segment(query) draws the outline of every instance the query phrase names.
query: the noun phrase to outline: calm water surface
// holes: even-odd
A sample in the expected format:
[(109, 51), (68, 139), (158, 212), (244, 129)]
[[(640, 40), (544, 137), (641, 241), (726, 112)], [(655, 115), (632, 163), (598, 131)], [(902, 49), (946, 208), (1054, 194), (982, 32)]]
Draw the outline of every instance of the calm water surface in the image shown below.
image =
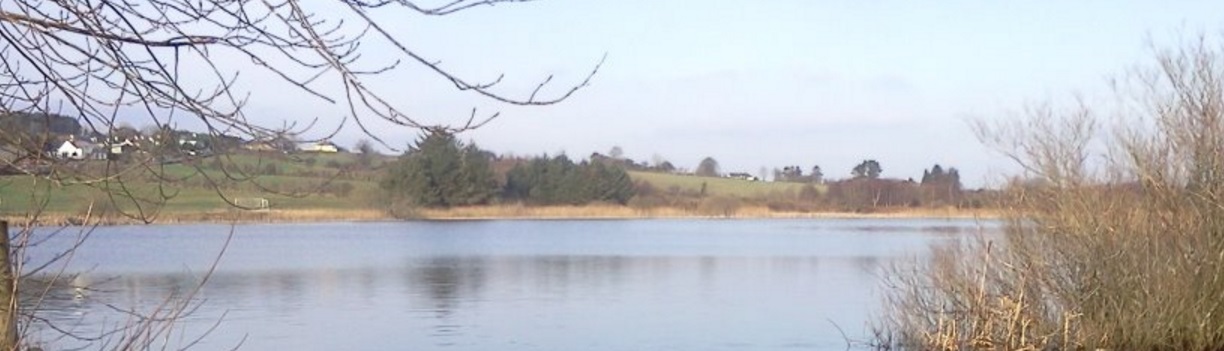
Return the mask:
[[(879, 312), (881, 272), (892, 262), (905, 262), (924, 254), (932, 243), (968, 237), (987, 224), (963, 220), (616, 220), (612, 221), (492, 221), (244, 225), (233, 228), (234, 235), (214, 274), (195, 298), (200, 307), (179, 324), (171, 345), (180, 346), (221, 320), (220, 324), (195, 350), (227, 349), (239, 344), (246, 350), (840, 350), (847, 346), (841, 332), (861, 339), (872, 315)], [(231, 227), (210, 225), (99, 227), (69, 263), (68, 272), (83, 272), (78, 282), (91, 287), (85, 294), (54, 294), (44, 302), (44, 317), (75, 333), (94, 336), (128, 320), (119, 309), (150, 310), (170, 296), (180, 296), (197, 284), (223, 246)], [(31, 262), (39, 262), (69, 243), (75, 237), (63, 233), (38, 246)], [(73, 346), (71, 341), (47, 339), (52, 348)]]

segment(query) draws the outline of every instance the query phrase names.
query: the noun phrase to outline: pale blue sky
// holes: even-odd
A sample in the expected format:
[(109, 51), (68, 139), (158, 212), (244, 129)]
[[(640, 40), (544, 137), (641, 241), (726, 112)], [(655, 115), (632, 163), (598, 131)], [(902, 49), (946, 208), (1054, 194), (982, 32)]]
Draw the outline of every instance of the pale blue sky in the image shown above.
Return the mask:
[[(758, 172), (759, 168), (821, 165), (828, 177), (845, 177), (856, 163), (869, 157), (880, 161), (887, 177), (920, 177), (922, 169), (936, 163), (960, 168), (967, 184), (979, 185), (1010, 170), (1008, 163), (978, 144), (966, 125), (967, 118), (1003, 118), (1030, 102), (1082, 92), (1090, 95), (1103, 90), (1106, 79), (1150, 58), (1149, 42), (1168, 43), (1181, 33), (1224, 31), (1224, 3), (1207, 1), (1156, 2), (1108, 1), (1043, 2), (949, 1), (822, 1), (800, 0), (739, 1), (549, 0), (478, 9), (448, 17), (381, 16), (419, 52), (470, 78), (491, 78), (507, 72), (503, 92), (524, 94), (541, 78), (554, 73), (556, 88), (579, 80), (606, 51), (607, 62), (590, 87), (558, 106), (526, 108), (502, 106), (455, 90), (439, 79), (415, 70), (379, 78), (370, 84), (389, 92), (424, 120), (459, 123), (474, 106), (489, 112), (500, 110), (504, 116), (483, 129), (464, 135), (490, 150), (521, 155), (564, 152), (576, 158), (620, 145), (629, 157), (645, 161), (657, 154), (681, 167), (693, 168), (704, 156), (714, 156), (726, 171)], [(249, 115), (275, 120), (305, 116), (328, 117), (335, 107), (305, 105), (296, 93), (264, 90), (255, 92)], [(381, 128), (380, 135), (400, 146), (416, 137), (416, 131)], [(335, 138), (341, 145), (353, 145), (360, 133), (350, 128)], [(366, 48), (373, 56), (383, 49), (373, 44)]]

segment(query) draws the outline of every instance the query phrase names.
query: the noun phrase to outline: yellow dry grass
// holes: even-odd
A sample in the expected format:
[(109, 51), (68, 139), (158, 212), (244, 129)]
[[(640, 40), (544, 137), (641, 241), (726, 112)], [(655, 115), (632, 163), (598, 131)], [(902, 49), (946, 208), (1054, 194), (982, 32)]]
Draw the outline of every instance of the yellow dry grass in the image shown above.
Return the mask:
[(421, 219), (449, 220), (472, 219), (580, 219), (697, 218), (743, 218), (747, 219), (792, 218), (997, 218), (998, 214), (992, 211), (982, 210), (965, 210), (953, 208), (933, 209), (891, 209), (868, 213), (840, 212), (775, 212), (764, 206), (746, 206), (738, 208), (731, 215), (713, 215), (696, 211), (673, 207), (662, 207), (643, 210), (622, 206), (609, 205), (557, 206), (494, 205), (490, 206), (460, 207), (445, 209), (428, 209), (418, 212)]
[[(381, 210), (365, 209), (338, 210), (334, 209), (302, 209), (249, 211), (233, 209), (216, 211), (167, 213), (153, 218), (153, 222), (162, 224), (177, 223), (262, 223), (347, 221), (370, 221), (391, 219)], [(51, 213), (32, 218), (21, 216), (4, 216), (0, 219), (14, 223), (28, 223), (32, 221), (39, 225), (78, 225), (82, 224), (119, 225), (144, 224), (140, 220), (124, 217), (107, 216), (87, 218), (81, 215), (58, 213)]]

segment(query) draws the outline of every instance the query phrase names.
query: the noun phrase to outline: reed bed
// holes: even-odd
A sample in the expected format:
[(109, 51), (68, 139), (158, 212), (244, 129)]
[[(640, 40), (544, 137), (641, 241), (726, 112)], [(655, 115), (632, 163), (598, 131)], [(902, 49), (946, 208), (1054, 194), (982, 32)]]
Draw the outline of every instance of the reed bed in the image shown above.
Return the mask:
[[(165, 212), (152, 219), (157, 223), (253, 223), (356, 221), (386, 221), (407, 219), (428, 220), (547, 219), (633, 219), (678, 218), (698, 219), (707, 218), (764, 219), (840, 218), (885, 219), (922, 218), (964, 219), (978, 218), (983, 219), (998, 218), (999, 213), (994, 210), (943, 208), (945, 209), (886, 209), (868, 213), (846, 212), (786, 212), (774, 211), (764, 206), (740, 206), (730, 212), (674, 207), (658, 207), (645, 209), (616, 205), (549, 206), (529, 206), (512, 204), (446, 208), (442, 209), (418, 209), (406, 218), (397, 218), (380, 209), (298, 209), (242, 210), (237, 209), (191, 212)], [(36, 220), (38, 225), (53, 226), (85, 224), (82, 215), (50, 212), (40, 214)], [(95, 215), (90, 219), (89, 224), (110, 225), (122, 225), (145, 224), (142, 220), (115, 216)], [(1, 219), (16, 223), (26, 223), (30, 218), (16, 215), (0, 216)]]

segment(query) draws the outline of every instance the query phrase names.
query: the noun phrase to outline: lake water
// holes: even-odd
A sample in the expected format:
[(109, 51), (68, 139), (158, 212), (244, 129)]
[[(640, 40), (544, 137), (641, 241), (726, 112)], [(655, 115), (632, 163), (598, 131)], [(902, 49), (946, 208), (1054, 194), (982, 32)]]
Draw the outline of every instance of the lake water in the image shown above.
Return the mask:
[[(244, 225), (233, 228), (232, 240), (209, 281), (192, 299), (199, 306), (176, 325), (168, 344), (180, 347), (221, 321), (194, 349), (291, 350), (843, 350), (847, 339), (862, 339), (872, 316), (879, 313), (882, 271), (893, 262), (906, 262), (927, 252), (932, 243), (971, 236), (985, 224), (969, 220), (804, 220), (623, 220), (415, 222)], [(231, 227), (216, 225), (99, 227), (71, 258), (67, 272), (83, 272), (77, 282), (91, 288), (81, 293), (51, 293), (43, 300), (41, 316), (81, 336), (98, 336), (132, 318), (120, 310), (150, 311), (171, 296), (183, 296), (197, 284), (224, 245)], [(40, 262), (70, 243), (74, 235), (64, 232), (35, 247), (31, 262)], [(43, 328), (40, 333), (50, 349), (79, 345)]]

